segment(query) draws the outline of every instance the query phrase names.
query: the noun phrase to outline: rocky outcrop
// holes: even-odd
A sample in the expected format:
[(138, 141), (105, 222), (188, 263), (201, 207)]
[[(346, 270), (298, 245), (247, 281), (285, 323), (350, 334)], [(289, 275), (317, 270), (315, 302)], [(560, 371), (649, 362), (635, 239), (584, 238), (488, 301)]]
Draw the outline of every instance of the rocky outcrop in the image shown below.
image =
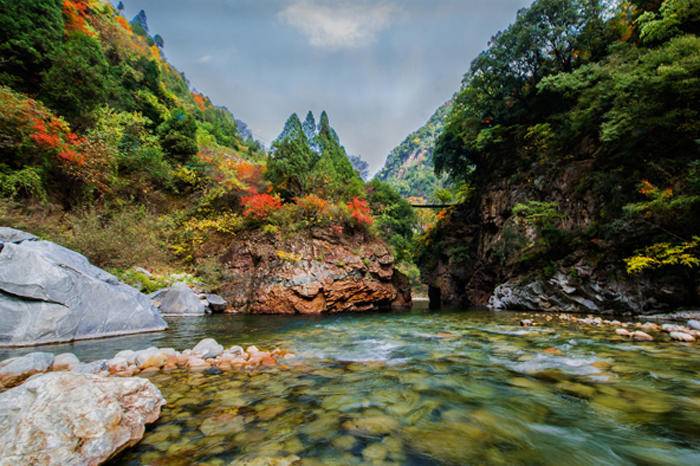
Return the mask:
[(229, 245), (228, 251), (220, 258), (223, 266), (224, 284), (219, 291), (229, 303), (229, 310), (236, 312), (290, 314), (313, 314), (352, 311), (364, 311), (386, 309), (402, 309), (410, 306), (410, 288), (407, 281), (394, 267), (394, 260), (386, 245), (381, 241), (361, 236), (336, 235), (324, 229), (315, 229), (307, 234), (286, 238), (254, 232), (236, 239)]
[[(633, 277), (625, 271), (624, 258), (632, 255), (637, 248), (635, 236), (642, 233), (624, 231), (612, 237), (597, 233), (598, 216), (609, 200), (596, 195), (590, 190), (581, 189), (598, 170), (590, 160), (580, 160), (558, 168), (553, 172), (528, 172), (510, 177), (492, 175), (494, 179), (484, 179), (469, 202), (451, 209), (447, 217), (431, 233), (424, 252), (419, 260), (423, 279), (427, 282), (433, 306), (487, 306), (494, 309), (528, 310), (564, 312), (649, 314), (692, 305), (700, 289), (700, 284), (688, 274), (673, 270)], [(513, 213), (514, 206), (534, 200), (552, 202), (558, 214), (547, 232)]]
[(203, 300), (186, 284), (179, 282), (170, 287), (157, 291), (150, 296), (154, 304), (160, 311), (164, 315), (202, 315), (206, 313), (207, 309), (207, 303)]
[(32, 377), (20, 386), (0, 393), (0, 464), (54, 465), (59, 466), (102, 464), (124, 449), (137, 443), (144, 435), (144, 426), (157, 420), (165, 401), (158, 389), (149, 380), (138, 378), (112, 378), (68, 372), (53, 372)]
[(165, 330), (167, 325), (148, 298), (133, 288), (120, 282), (116, 277), (92, 265), (84, 256), (49, 241), (43, 241), (27, 233), (7, 227), (0, 227), (0, 346), (26, 346), (151, 331)]

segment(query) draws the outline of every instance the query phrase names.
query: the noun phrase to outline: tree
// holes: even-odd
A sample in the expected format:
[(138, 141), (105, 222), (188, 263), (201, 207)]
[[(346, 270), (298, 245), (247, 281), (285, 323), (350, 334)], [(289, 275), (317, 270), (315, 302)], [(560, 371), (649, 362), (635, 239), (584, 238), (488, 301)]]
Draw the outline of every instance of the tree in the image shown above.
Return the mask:
[(34, 93), (38, 90), (41, 74), (51, 65), (51, 58), (63, 42), (64, 26), (61, 0), (0, 0), (0, 58), (0, 84), (4, 84), (25, 92)]
[(182, 110), (178, 109), (173, 112), (170, 118), (163, 123), (158, 129), (161, 145), (166, 154), (172, 159), (178, 162), (185, 163), (189, 161), (197, 153), (198, 149), (196, 138), (197, 124), (193, 117)]
[(309, 174), (314, 156), (305, 139), (302, 132), (276, 142), (268, 159), (266, 177), (286, 201), (307, 194), (309, 190)]
[(44, 73), (41, 86), (40, 98), (52, 108), (73, 123), (84, 123), (93, 109), (107, 101), (109, 90), (111, 86), (110, 78), (110, 67), (97, 40), (83, 33), (74, 33), (69, 36), (62, 48), (55, 49), (50, 57), (52, 64), (50, 68)]
[(117, 6), (117, 10), (120, 12), (122, 12), (124, 9), (125, 8), (123, 2), (121, 1), (120, 0)]

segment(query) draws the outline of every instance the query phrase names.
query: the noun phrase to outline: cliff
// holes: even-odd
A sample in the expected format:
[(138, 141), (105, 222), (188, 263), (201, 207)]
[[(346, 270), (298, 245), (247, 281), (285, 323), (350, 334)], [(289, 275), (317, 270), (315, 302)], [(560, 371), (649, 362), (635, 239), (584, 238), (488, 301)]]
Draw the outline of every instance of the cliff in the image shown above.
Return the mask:
[(394, 259), (384, 243), (376, 239), (370, 239), (363, 235), (336, 235), (332, 229), (315, 228), (306, 234), (285, 238), (280, 234), (272, 235), (254, 231), (237, 237), (226, 247), (226, 251), (220, 258), (223, 276), (220, 293), (230, 304), (233, 312), (284, 314), (312, 314), (357, 311), (404, 309), (410, 307), (411, 298), (410, 287), (406, 278), (394, 268)]

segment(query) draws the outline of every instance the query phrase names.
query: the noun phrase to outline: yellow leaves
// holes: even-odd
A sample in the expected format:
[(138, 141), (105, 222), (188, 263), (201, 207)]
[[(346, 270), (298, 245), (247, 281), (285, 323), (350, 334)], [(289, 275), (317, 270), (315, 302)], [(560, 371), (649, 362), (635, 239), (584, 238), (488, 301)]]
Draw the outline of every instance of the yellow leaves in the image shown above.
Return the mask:
[(696, 236), (690, 241), (674, 244), (665, 242), (661, 243), (656, 243), (646, 248), (639, 254), (625, 259), (626, 267), (628, 273), (633, 274), (668, 266), (680, 266), (690, 268), (700, 266), (700, 257), (698, 257), (698, 249), (700, 249), (700, 237)]
[(199, 232), (214, 231), (226, 234), (233, 234), (241, 228), (243, 224), (243, 220), (241, 216), (237, 214), (229, 212), (224, 212), (219, 214), (214, 218), (210, 218), (198, 219), (194, 218), (189, 220), (183, 225), (186, 232)]
[(277, 257), (282, 260), (288, 262), (296, 263), (302, 260), (302, 256), (298, 254), (296, 254), (292, 252), (288, 252), (281, 250), (277, 250), (276, 253)]

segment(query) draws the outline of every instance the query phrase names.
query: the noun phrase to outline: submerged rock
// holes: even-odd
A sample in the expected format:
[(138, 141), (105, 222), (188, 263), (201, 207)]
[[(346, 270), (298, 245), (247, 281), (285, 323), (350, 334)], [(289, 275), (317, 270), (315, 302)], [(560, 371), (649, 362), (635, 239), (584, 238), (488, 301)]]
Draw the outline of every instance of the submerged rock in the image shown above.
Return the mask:
[(693, 342), (695, 341), (695, 337), (687, 333), (679, 331), (672, 331), (669, 335), (672, 340), (680, 341), (685, 342)]
[(67, 466), (74, 465), (94, 465), (103, 463), (124, 449), (137, 443), (143, 437), (145, 425), (159, 419), (161, 407), (166, 403), (159, 391), (150, 381), (139, 378), (109, 378), (65, 372), (37, 375), (20, 386), (0, 394), (0, 454), (3, 464), (22, 464)]
[(22, 346), (61, 342), (166, 329), (167, 325), (147, 297), (131, 287), (120, 282), (117, 278), (94, 266), (82, 255), (51, 242), (39, 240), (27, 233), (2, 226), (0, 230), (0, 346)]
[(201, 315), (205, 314), (207, 307), (206, 303), (185, 283), (179, 282), (172, 286), (158, 291), (151, 295), (153, 302), (163, 315)]
[(192, 352), (199, 356), (203, 359), (214, 358), (222, 354), (224, 350), (224, 347), (218, 343), (212, 338), (206, 338), (197, 343), (193, 349), (192, 347)]

